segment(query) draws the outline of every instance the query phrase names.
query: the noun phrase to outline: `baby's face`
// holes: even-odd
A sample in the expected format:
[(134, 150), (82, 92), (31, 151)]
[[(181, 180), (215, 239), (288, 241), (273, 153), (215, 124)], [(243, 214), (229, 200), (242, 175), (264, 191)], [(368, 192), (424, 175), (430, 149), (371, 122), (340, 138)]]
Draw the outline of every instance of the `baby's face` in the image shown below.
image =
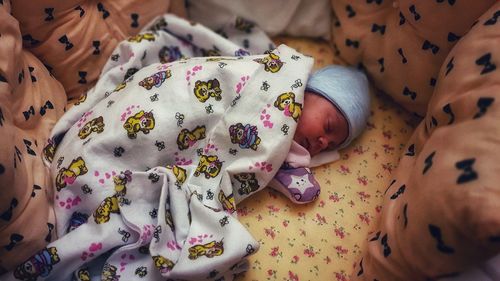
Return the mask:
[(306, 91), (305, 94), (302, 113), (299, 119), (296, 131), (294, 136), (294, 140), (309, 151), (310, 155), (313, 156), (324, 150), (331, 150), (335, 149), (347, 138), (349, 129), (347, 120), (337, 107), (325, 98), (319, 95)]

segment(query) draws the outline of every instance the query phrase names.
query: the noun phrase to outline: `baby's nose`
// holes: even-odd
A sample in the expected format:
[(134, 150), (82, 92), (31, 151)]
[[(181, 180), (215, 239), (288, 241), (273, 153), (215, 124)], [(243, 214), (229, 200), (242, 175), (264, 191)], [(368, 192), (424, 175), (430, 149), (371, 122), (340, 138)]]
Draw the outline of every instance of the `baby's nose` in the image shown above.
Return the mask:
[(318, 140), (320, 148), (321, 151), (325, 150), (328, 146), (329, 142), (328, 143), (328, 138), (324, 136), (322, 136), (318, 138)]

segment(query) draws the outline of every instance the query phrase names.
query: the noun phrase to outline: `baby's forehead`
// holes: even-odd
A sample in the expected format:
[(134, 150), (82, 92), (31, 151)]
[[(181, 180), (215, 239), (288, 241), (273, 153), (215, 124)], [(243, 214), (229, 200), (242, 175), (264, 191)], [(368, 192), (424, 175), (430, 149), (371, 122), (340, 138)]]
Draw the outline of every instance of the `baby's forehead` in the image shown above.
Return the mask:
[[(337, 114), (341, 114), (343, 116), (342, 110), (338, 108), (338, 106), (326, 97), (319, 93), (313, 92), (315, 91), (306, 90), (305, 93), (307, 95), (312, 95), (316, 97), (316, 103), (319, 103), (327, 105), (332, 108), (334, 109)], [(329, 112), (321, 112), (321, 113), (326, 115)], [(306, 105), (307, 107), (307, 102)]]

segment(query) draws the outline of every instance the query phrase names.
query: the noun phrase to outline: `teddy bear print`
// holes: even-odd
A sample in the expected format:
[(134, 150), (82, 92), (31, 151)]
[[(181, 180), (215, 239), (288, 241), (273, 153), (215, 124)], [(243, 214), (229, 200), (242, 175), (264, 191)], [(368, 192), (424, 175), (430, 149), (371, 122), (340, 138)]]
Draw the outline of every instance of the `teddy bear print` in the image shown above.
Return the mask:
[(179, 60), (184, 57), (180, 51), (179, 47), (177, 46), (165, 46), (160, 49), (158, 56), (159, 55), (160, 63), (167, 63)]
[(127, 171), (121, 173), (113, 178), (115, 186), (115, 193), (111, 196), (105, 198), (94, 212), (93, 214), (95, 223), (100, 224), (108, 222), (112, 213), (120, 214), (119, 204), (120, 200), (126, 193), (126, 184), (132, 180), (131, 173), (128, 169)]
[(275, 73), (279, 71), (283, 65), (283, 62), (281, 61), (279, 56), (273, 53), (269, 53), (268, 56), (265, 57), (261, 59), (254, 59), (254, 61), (264, 65), (264, 70), (267, 72)]
[(222, 98), (221, 96), (222, 90), (221, 90), (219, 81), (216, 79), (211, 79), (213, 80), (203, 81), (199, 80), (195, 81), (194, 94), (199, 101), (203, 103), (205, 102), (211, 97), (215, 98), (216, 101), (220, 101)]
[[(177, 165), (173, 165), (171, 168), (173, 173), (176, 178), (176, 186), (180, 186), (185, 182), (187, 178), (186, 171), (185, 169), (180, 167)], [(169, 168), (168, 165), (167, 168)]]
[(139, 43), (144, 40), (149, 41), (155, 41), (155, 35), (152, 33), (143, 33), (145, 34), (140, 34), (133, 36), (129, 38), (128, 39), (129, 42), (132, 42)]
[(220, 189), (218, 196), (218, 198), (224, 210), (230, 213), (234, 213), (236, 210), (235, 199), (233, 193), (227, 195), (221, 190)]
[(155, 267), (163, 274), (167, 273), (172, 270), (175, 264), (170, 260), (169, 259), (159, 255), (157, 255), (152, 257)]
[(201, 140), (205, 138), (206, 129), (205, 126), (198, 126), (190, 132), (188, 129), (182, 129), (178, 136), (177, 140), (177, 144), (179, 149), (182, 150), (188, 149), (188, 148), (193, 146), (198, 140)]
[(202, 56), (205, 57), (221, 56), (221, 53), (219, 49), (215, 46), (211, 49), (209, 49), (207, 50), (202, 48), (202, 49), (199, 50), (202, 52)]
[(220, 161), (216, 155), (201, 155), (200, 160), (194, 174), (197, 178), (200, 174), (204, 174), (205, 178), (207, 179), (211, 178), (215, 178), (220, 172), (223, 163)]
[(175, 227), (173, 221), (173, 217), (171, 212), (170, 209), (166, 209), (165, 212), (165, 222), (166, 224), (170, 229), (173, 233), (175, 231)]
[(54, 141), (53, 139), (49, 139), (47, 144), (43, 149), (43, 154), (45, 159), (50, 163), (52, 163), (54, 155), (55, 155), (56, 146)]
[(85, 268), (86, 269), (82, 269), (78, 270), (77, 274), (78, 278), (78, 280), (91, 280), (90, 272)]
[(83, 93), (78, 99), (76, 103), (73, 105), (78, 105), (84, 102), (85, 102), (85, 101), (87, 97), (87, 93)]
[(278, 97), (274, 103), (274, 106), (280, 110), (280, 111), (284, 111), (284, 115), (291, 117), (297, 122), (301, 114), (302, 110), (302, 104), (295, 102), (295, 94), (292, 92), (288, 92), (280, 95)]
[(127, 86), (127, 81), (124, 81), (122, 82), (116, 86), (116, 87), (113, 91), (113, 92), (117, 92), (122, 90), (123, 89)]
[(262, 141), (258, 135), (257, 127), (249, 124), (243, 126), (242, 122), (229, 126), (229, 133), (231, 138), (231, 142), (235, 144), (239, 144), (239, 147), (243, 149), (247, 149), (249, 148), (253, 150), (257, 150), (258, 146)]
[(146, 112), (142, 110), (132, 116), (128, 117), (123, 126), (126, 131), (129, 138), (134, 139), (136, 138), (139, 131), (144, 132), (142, 133), (147, 134), (154, 129), (155, 125), (155, 120), (154, 116), (152, 112)]
[(222, 240), (218, 242), (215, 240), (205, 244), (198, 244), (193, 246), (188, 249), (189, 253), (188, 259), (194, 260), (200, 257), (205, 256), (208, 258), (212, 258), (213, 257), (222, 255), (224, 250), (223, 244)]
[(255, 27), (255, 24), (252, 22), (241, 17), (237, 17), (235, 23), (235, 28), (240, 31), (247, 33), (251, 33), (253, 28)]
[(118, 199), (116, 195), (112, 195), (114, 196), (107, 197), (104, 199), (98, 207), (93, 214), (94, 216), (94, 220), (96, 224), (100, 224), (108, 222), (110, 219), (110, 215), (113, 213), (120, 213)]
[(147, 90), (151, 90), (153, 86), (157, 88), (159, 88), (165, 81), (167, 79), (171, 77), (171, 70), (163, 70), (165, 71), (160, 71), (152, 75), (145, 78), (141, 81), (140, 80), (139, 85), (147, 89)]
[(118, 280), (119, 276), (117, 274), (117, 268), (111, 264), (105, 263), (102, 270), (101, 276), (101, 280), (104, 281), (111, 281)]
[(71, 162), (68, 168), (61, 168), (58, 173), (55, 180), (56, 188), (58, 192), (67, 186), (67, 184), (73, 184), (76, 179), (79, 176), (86, 174), (88, 171), (86, 164), (82, 157), (78, 157)]
[(57, 253), (57, 248), (53, 247), (48, 247), (50, 248), (45, 248), (39, 252), (17, 267), (14, 272), (14, 278), (21, 280), (37, 280), (38, 277), (45, 277), (49, 275), (52, 270), (53, 266), (58, 263), (60, 259)]
[(260, 187), (256, 178), (255, 173), (239, 173), (241, 174), (237, 174), (233, 177), (240, 183), (240, 187), (237, 192), (241, 195), (247, 195), (259, 189), (259, 187)]
[(92, 132), (101, 133), (104, 129), (104, 125), (103, 118), (104, 117), (100, 116), (98, 117), (93, 119), (88, 122), (79, 130), (78, 135), (80, 139), (84, 139), (88, 137)]

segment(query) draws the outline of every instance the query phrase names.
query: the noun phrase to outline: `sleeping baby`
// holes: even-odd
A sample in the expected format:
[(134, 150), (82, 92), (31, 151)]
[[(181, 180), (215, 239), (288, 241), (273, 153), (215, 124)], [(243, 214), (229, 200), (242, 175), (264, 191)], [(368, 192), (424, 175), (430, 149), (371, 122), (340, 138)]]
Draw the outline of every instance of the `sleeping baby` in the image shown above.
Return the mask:
[(284, 164), (270, 183), (271, 187), (281, 192), (292, 201), (299, 204), (307, 203), (316, 199), (320, 192), (320, 187), (308, 168), (311, 158), (325, 151), (330, 151), (345, 148), (363, 131), (370, 113), (370, 101), (367, 78), (362, 72), (350, 67), (332, 65), (324, 68), (312, 74), (307, 82), (302, 109), (289, 154)]

